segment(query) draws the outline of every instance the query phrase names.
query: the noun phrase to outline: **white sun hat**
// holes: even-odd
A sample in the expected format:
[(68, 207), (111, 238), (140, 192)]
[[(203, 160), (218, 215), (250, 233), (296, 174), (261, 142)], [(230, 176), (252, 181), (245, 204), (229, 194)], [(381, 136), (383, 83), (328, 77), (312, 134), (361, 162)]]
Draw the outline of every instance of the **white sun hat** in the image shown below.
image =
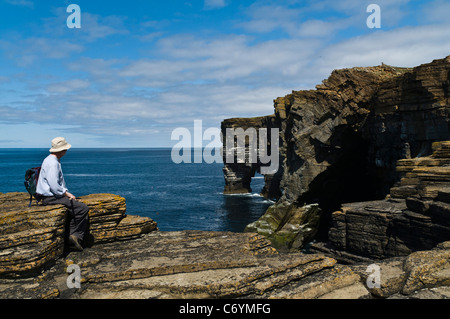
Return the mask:
[(57, 137), (52, 140), (52, 147), (49, 151), (49, 152), (54, 153), (70, 149), (72, 145), (67, 142), (64, 137)]

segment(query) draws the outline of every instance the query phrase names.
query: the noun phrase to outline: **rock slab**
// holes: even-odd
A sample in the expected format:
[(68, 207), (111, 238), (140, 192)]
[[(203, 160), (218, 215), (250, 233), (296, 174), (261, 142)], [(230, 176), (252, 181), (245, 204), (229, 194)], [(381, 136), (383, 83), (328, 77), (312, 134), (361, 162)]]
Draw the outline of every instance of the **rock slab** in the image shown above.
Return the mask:
[[(254, 233), (239, 233), (196, 231), (164, 232), (155, 231), (133, 240), (100, 244), (79, 252), (72, 252), (50, 269), (37, 278), (7, 279), (0, 280), (0, 297), (5, 298), (133, 298), (160, 298), (164, 299), (183, 298), (317, 298), (337, 289), (359, 284), (359, 276), (345, 265), (336, 266), (336, 260), (320, 254), (305, 254), (299, 253), (281, 254), (272, 247), (269, 241), (262, 236)], [(69, 289), (67, 285), (67, 267), (73, 263), (79, 267), (81, 276), (80, 289)], [(369, 296), (365, 289), (363, 294), (358, 294), (351, 297)]]
[[(80, 252), (73, 252), (62, 258), (52, 267), (36, 277), (9, 279), (0, 279), (0, 298), (14, 298), (143, 299), (153, 298), (160, 299), (250, 298), (255, 299), (350, 299), (383, 298), (448, 298), (450, 286), (450, 242), (442, 243), (432, 250), (415, 252), (409, 255), (375, 262), (380, 268), (380, 287), (368, 286), (368, 268), (373, 262), (364, 262), (351, 265), (343, 265), (323, 254), (281, 253), (274, 249), (266, 238), (255, 233), (242, 233), (195, 231), (166, 232), (154, 231), (132, 240), (102, 243)], [(67, 268), (75, 264), (80, 270), (80, 288), (68, 287), (69, 272)]]

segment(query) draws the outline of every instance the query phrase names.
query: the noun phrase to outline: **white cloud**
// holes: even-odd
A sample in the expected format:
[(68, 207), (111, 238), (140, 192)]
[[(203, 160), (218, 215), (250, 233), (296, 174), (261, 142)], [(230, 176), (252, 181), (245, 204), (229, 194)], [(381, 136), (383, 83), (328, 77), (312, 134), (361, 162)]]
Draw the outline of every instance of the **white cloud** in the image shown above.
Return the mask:
[(256, 2), (247, 9), (247, 13), (250, 19), (246, 21), (236, 24), (239, 26), (250, 32), (265, 33), (280, 29), (290, 34), (295, 34), (299, 24), (301, 21), (301, 9), (292, 9), (279, 5), (261, 5)]
[(330, 71), (330, 68), (340, 68), (358, 66), (380, 65), (382, 62), (388, 65), (410, 67), (425, 63), (430, 62), (434, 59), (446, 57), (450, 52), (450, 37), (448, 31), (450, 25), (427, 25), (429, 26), (405, 27), (400, 29), (389, 31), (381, 31), (350, 39), (331, 46), (322, 52), (322, 59), (316, 64), (320, 65)]
[(52, 16), (43, 18), (42, 21), (44, 22), (41, 28), (43, 34), (47, 37), (66, 39), (78, 42), (91, 44), (96, 41), (115, 35), (128, 35), (129, 31), (125, 25), (126, 17), (118, 15), (100, 15), (84, 11), (84, 6), (81, 7), (81, 28), (74, 30), (66, 27), (66, 22), (68, 15), (66, 11), (66, 7), (55, 7), (51, 9)]
[(443, 23), (448, 22), (450, 11), (450, 2), (449, 2), (445, 0), (435, 0), (425, 6), (424, 7), (423, 14), (421, 18), (425, 20), (426, 22), (437, 23)]
[(82, 16), (82, 28), (80, 29), (84, 36), (87, 41), (95, 41), (99, 39), (118, 34), (125, 35), (130, 32), (125, 28), (124, 23), (125, 18), (117, 16), (104, 16), (104, 17), (86, 12), (84, 12)]
[(28, 67), (40, 59), (61, 59), (69, 56), (74, 53), (81, 53), (85, 48), (81, 45), (67, 40), (50, 38), (38, 37), (23, 38), (18, 36), (12, 37), (14, 38), (0, 40), (0, 48), (8, 58), (15, 61), (20, 67)]
[(6, 2), (12, 5), (21, 6), (30, 8), (34, 8), (34, 3), (32, 1), (26, 0), (6, 0)]
[[(295, 1), (272, 1), (256, 2), (249, 6), (245, 11), (249, 19), (237, 23), (237, 27), (241, 27), (246, 31), (260, 33), (267, 33), (275, 31), (282, 31), (292, 37), (332, 37), (342, 30), (363, 31), (366, 29), (366, 23), (367, 17), (371, 14), (366, 11), (368, 5), (374, 3), (378, 4), (381, 9), (381, 18), (383, 27), (398, 27), (406, 17), (411, 13), (408, 9), (408, 5), (411, 0), (366, 0), (362, 1), (348, 0), (337, 1), (333, 0), (324, 0), (320, 1), (299, 2)], [(441, 2), (446, 0), (436, 0), (434, 1)], [(325, 11), (330, 15), (323, 15)], [(298, 5), (291, 8), (292, 4)]]
[(225, 7), (227, 5), (226, 0), (205, 0), (204, 3), (205, 10), (206, 9), (217, 9)]
[(54, 84), (51, 85), (47, 88), (48, 92), (52, 93), (65, 94), (80, 90), (89, 87), (90, 83), (86, 80), (75, 79), (71, 79), (73, 80), (70, 80)]
[(354, 18), (350, 18), (346, 19), (336, 19), (329, 21), (320, 20), (316, 19), (311, 19), (306, 21), (299, 24), (294, 34), (295, 35), (300, 37), (319, 38), (333, 38), (336, 33), (344, 29), (350, 28), (354, 23)]
[(84, 71), (95, 77), (99, 81), (106, 81), (108, 82), (113, 79), (119, 64), (123, 62), (119, 59), (108, 59), (96, 58), (82, 57), (78, 59), (67, 64), (70, 71)]
[(134, 62), (122, 69), (119, 74), (123, 76), (135, 78), (141, 86), (154, 87), (170, 86), (174, 83), (192, 82), (201, 83), (229, 83), (239, 81), (247, 82), (248, 84), (262, 86), (268, 83), (277, 84), (285, 82), (287, 76), (295, 76), (302, 68), (308, 59), (313, 57), (318, 44), (317, 40), (275, 40), (252, 44), (251, 39), (243, 36), (230, 36), (219, 39), (207, 40), (187, 35), (167, 38), (159, 42), (158, 51), (161, 59), (142, 59)]

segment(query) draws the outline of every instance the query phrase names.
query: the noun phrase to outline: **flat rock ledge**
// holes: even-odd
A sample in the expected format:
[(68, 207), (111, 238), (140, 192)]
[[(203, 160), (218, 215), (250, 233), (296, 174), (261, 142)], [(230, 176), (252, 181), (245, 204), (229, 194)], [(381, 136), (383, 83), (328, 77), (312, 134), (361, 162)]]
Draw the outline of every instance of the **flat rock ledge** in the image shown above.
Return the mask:
[[(370, 273), (366, 271), (370, 262), (349, 265), (338, 264), (336, 260), (322, 254), (280, 253), (270, 246), (270, 242), (262, 236), (254, 233), (241, 233), (198, 231), (163, 232), (155, 231), (131, 240), (99, 244), (80, 252), (72, 252), (57, 261), (52, 267), (33, 277), (10, 279), (0, 279), (0, 297), (4, 299), (42, 298), (79, 299), (204, 299), (208, 298), (295, 299), (356, 299), (379, 298), (419, 298), (446, 299), (450, 297), (450, 242), (443, 243), (433, 250), (416, 252), (406, 257), (380, 261), (380, 288), (367, 285)], [(68, 283), (71, 275), (66, 271), (72, 263), (80, 267), (80, 288), (69, 288)]]
[[(360, 276), (346, 266), (336, 264), (336, 260), (320, 254), (304, 254), (300, 253), (284, 254), (278, 253), (263, 236), (252, 233), (242, 233), (195, 231), (163, 232), (157, 231), (143, 235), (139, 238), (127, 241), (106, 243), (94, 246), (81, 252), (73, 252), (62, 258), (51, 268), (36, 277), (13, 279), (4, 279), (0, 281), (0, 295), (4, 298), (84, 298), (88, 299), (151, 298), (171, 299), (176, 298), (317, 298), (350, 286), (355, 286), (359, 289), (353, 290), (352, 298), (366, 297), (370, 295), (360, 280)], [(79, 266), (81, 275), (80, 288), (68, 288), (67, 281), (68, 276), (67, 267), (72, 264)]]

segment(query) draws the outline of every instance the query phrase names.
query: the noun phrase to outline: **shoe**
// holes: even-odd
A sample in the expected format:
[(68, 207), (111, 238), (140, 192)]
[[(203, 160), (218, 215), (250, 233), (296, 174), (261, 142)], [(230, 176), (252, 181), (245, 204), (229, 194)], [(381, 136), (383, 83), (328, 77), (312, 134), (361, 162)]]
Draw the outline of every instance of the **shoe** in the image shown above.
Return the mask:
[(70, 235), (69, 238), (70, 243), (78, 250), (81, 251), (83, 251), (83, 248), (80, 243), (80, 239), (74, 235)]

